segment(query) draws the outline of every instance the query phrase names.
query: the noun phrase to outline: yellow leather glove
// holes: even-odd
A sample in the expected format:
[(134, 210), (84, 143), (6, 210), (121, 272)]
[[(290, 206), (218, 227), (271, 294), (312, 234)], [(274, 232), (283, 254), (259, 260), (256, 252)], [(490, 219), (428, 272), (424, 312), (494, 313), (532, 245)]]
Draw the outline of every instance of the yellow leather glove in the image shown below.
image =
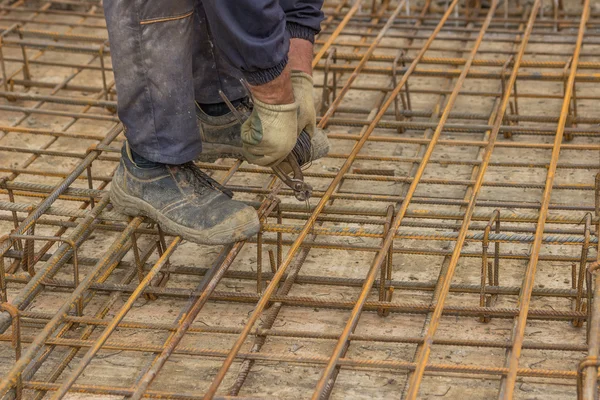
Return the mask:
[(304, 129), (312, 139), (316, 129), (316, 114), (313, 96), (313, 79), (309, 74), (299, 71), (291, 71), (291, 78), (295, 100), (298, 104), (298, 135)]
[(255, 99), (252, 113), (241, 128), (241, 135), (243, 143), (242, 153), (248, 162), (262, 166), (275, 166), (291, 152), (296, 143), (298, 132), (298, 103), (279, 105), (267, 104)]

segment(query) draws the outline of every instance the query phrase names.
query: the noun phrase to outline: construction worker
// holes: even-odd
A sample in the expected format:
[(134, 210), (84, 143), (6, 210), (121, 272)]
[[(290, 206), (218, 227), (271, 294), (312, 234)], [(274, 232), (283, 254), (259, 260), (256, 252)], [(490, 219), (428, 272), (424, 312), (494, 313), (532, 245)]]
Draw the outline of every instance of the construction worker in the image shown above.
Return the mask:
[[(122, 150), (121, 161), (111, 183), (111, 201), (117, 210), (131, 216), (144, 215), (158, 222), (165, 231), (191, 241), (206, 244), (223, 244), (246, 239), (256, 234), (260, 227), (257, 211), (241, 202), (232, 200), (232, 193), (205, 174), (192, 162), (202, 156), (236, 156), (261, 166), (275, 166), (290, 153), (302, 129), (312, 136), (315, 131), (315, 111), (313, 102), (312, 61), (314, 36), (320, 29), (322, 0), (103, 0), (118, 98), (118, 112), (125, 129), (126, 143)], [(243, 124), (232, 112), (220, 95), (220, 90), (244, 118)], [(248, 97), (248, 92), (241, 80), (247, 81), (252, 101)]]

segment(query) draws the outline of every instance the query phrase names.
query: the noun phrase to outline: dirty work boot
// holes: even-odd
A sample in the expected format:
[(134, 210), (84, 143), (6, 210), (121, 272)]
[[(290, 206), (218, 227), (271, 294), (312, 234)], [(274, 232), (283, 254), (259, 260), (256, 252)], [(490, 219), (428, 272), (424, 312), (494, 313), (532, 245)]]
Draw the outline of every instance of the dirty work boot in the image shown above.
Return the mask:
[(112, 179), (110, 198), (116, 210), (131, 216), (143, 215), (159, 223), (163, 230), (171, 234), (178, 235), (187, 240), (202, 244), (225, 244), (247, 239), (257, 234), (261, 225), (255, 209), (241, 202), (232, 200), (232, 193), (207, 175), (191, 162), (180, 165), (168, 165), (149, 162), (151, 166), (134, 163), (134, 156), (126, 143), (121, 152), (121, 162)]
[[(228, 112), (222, 115), (217, 116), (209, 115), (197, 104), (196, 111), (200, 134), (202, 141), (202, 152), (196, 161), (205, 162), (213, 162), (219, 158), (228, 158), (245, 159), (242, 154), (241, 124), (232, 112)], [(329, 150), (329, 142), (327, 136), (321, 129), (317, 129), (310, 142), (310, 151), (311, 157), (302, 164), (306, 164), (310, 162), (321, 158), (327, 155)], [(244, 121), (249, 117), (252, 110), (251, 106), (247, 100), (242, 100), (236, 108)]]

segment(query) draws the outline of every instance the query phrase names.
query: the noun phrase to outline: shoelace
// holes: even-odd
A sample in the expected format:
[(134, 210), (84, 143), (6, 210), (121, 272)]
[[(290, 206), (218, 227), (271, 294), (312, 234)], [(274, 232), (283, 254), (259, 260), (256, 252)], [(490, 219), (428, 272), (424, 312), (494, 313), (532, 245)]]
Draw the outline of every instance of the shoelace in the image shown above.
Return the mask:
[(202, 186), (210, 189), (217, 190), (221, 192), (231, 198), (233, 197), (233, 192), (213, 179), (205, 173), (197, 166), (193, 162), (189, 162), (180, 166), (181, 169), (191, 172), (194, 177), (198, 183)]

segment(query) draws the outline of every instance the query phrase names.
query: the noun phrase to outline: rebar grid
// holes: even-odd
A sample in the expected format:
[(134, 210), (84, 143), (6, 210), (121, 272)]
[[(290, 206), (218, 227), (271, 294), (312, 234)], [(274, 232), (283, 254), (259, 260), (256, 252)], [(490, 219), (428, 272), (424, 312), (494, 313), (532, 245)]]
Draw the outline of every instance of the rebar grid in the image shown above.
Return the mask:
[(259, 211), (262, 232), (253, 240), (222, 247), (197, 246), (165, 234), (151, 221), (125, 217), (113, 211), (107, 194), (123, 138), (116, 114), (116, 96), (101, 4), (96, 0), (0, 1), (0, 374), (0, 397), (21, 399), (59, 398), (76, 392), (88, 397), (196, 399), (201, 398), (493, 398), (596, 399), (600, 326), (597, 277), (600, 206), (599, 80), (600, 14), (591, 1), (396, 1), (326, 0), (323, 30), (316, 40), (314, 63), (319, 122), (332, 142), (331, 155), (313, 163), (304, 175), (315, 189), (310, 204), (302, 204), (265, 169), (228, 159), (198, 164)]

